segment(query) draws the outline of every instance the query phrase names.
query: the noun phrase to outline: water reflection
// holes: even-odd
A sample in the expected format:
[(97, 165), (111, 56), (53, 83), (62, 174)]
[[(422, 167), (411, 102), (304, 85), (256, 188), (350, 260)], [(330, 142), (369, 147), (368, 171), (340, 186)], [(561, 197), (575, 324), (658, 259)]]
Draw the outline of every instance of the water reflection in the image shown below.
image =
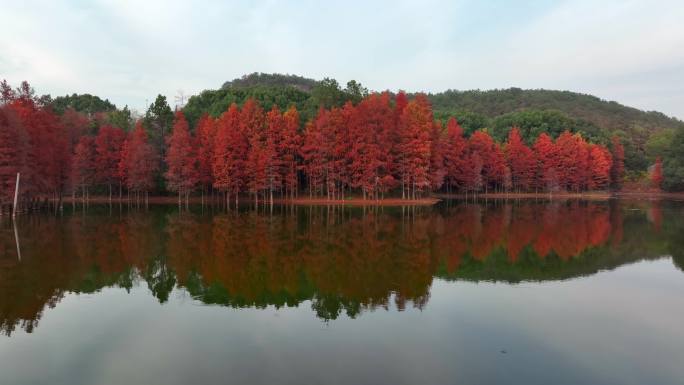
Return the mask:
[(485, 205), (448, 202), (435, 207), (409, 208), (277, 207), (262, 213), (249, 210), (223, 212), (206, 209), (178, 213), (174, 207), (157, 206), (145, 211), (91, 207), (87, 214), (79, 211), (63, 216), (33, 216), (21, 218), (17, 227), (5, 220), (0, 226), (0, 330), (9, 336), (17, 327), (32, 332), (46, 308), (56, 306), (67, 292), (92, 293), (106, 287), (130, 288), (143, 284), (163, 304), (177, 287), (204, 303), (235, 307), (295, 306), (309, 300), (313, 311), (320, 319), (331, 320), (344, 313), (353, 318), (365, 311), (387, 307), (393, 303), (400, 310), (410, 306), (422, 308), (428, 304), (433, 279), (518, 282), (569, 279), (639, 260), (672, 255), (676, 264), (682, 269), (684, 242), (680, 234), (684, 233), (681, 205), (671, 202), (642, 203), (573, 201), (548, 203), (518, 202), (491, 202)]

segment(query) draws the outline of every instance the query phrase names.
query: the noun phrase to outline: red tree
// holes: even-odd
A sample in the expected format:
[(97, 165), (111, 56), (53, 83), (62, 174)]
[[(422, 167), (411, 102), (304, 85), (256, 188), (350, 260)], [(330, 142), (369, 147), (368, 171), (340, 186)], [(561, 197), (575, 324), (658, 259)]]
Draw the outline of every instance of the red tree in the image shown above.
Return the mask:
[(0, 106), (0, 211), (3, 203), (11, 201), (14, 193), (14, 189), (16, 181), (16, 175), (19, 171), (26, 176), (27, 160), (26, 156), (29, 148), (29, 139), (24, 127), (13, 109), (4, 106)]
[(270, 155), (266, 147), (266, 140), (265, 119), (263, 110), (256, 100), (250, 98), (244, 104), (240, 112), (240, 119), (239, 123), (240, 131), (246, 135), (249, 143), (249, 147), (245, 165), (247, 187), (254, 197), (257, 203), (259, 193), (268, 187), (267, 172), (267, 167)]
[(267, 189), (269, 193), (270, 202), (273, 203), (273, 192), (281, 190), (282, 184), (282, 178), (283, 158), (279, 156), (283, 140), (284, 126), (285, 122), (279, 108), (274, 104), (271, 110), (266, 115), (266, 124), (265, 141), (263, 149), (263, 153), (266, 169)]
[(477, 153), (481, 159), (482, 163), (482, 184), (486, 192), (490, 187), (495, 188), (503, 182), (505, 167), (503, 152), (486, 131), (476, 131), (470, 138), (468, 144), (469, 151), (472, 153)]
[(82, 136), (75, 147), (71, 174), (73, 187), (81, 187), (83, 199), (87, 199), (89, 187), (96, 183), (99, 167), (96, 160), (97, 156), (95, 140), (89, 136)]
[[(394, 166), (394, 157), (391, 144), (396, 122), (395, 113), (390, 104), (390, 95), (386, 93), (380, 94), (375, 93), (369, 96), (359, 103), (350, 115), (351, 119), (348, 136), (343, 122), (338, 131), (342, 141), (338, 144), (337, 156), (343, 164), (345, 155), (349, 158), (350, 163), (351, 185), (362, 189), (363, 195), (377, 198), (395, 184), (392, 174)], [(353, 107), (349, 104), (344, 108), (349, 112)]]
[(298, 156), (299, 149), (302, 144), (302, 139), (299, 133), (300, 118), (297, 109), (293, 106), (283, 114), (283, 128), (282, 141), (278, 150), (278, 155), (281, 160), (283, 165), (281, 179), (282, 177), (286, 192), (292, 197), (296, 196), (298, 184), (298, 174), (297, 170)]
[(590, 171), (590, 176), (588, 184), (588, 189), (603, 189), (609, 186), (610, 180), (610, 174), (612, 162), (612, 157), (608, 149), (602, 146), (592, 144), (589, 145)]
[(532, 186), (536, 160), (532, 151), (523, 141), (518, 128), (514, 126), (509, 133), (508, 140), (505, 146), (505, 152), (509, 170), (512, 187), (519, 190), (527, 190)]
[(236, 104), (233, 103), (221, 116), (217, 121), (217, 130), (214, 148), (214, 157), (212, 166), (212, 170), (214, 181), (214, 187), (222, 191), (226, 192), (226, 199), (229, 199), (231, 193), (235, 195), (236, 205), (240, 191), (244, 188), (246, 175), (245, 165), (249, 149), (249, 144), (247, 136), (240, 128), (240, 112)]
[(121, 157), (121, 152), (123, 144), (126, 138), (126, 134), (120, 128), (109, 125), (103, 125), (100, 129), (95, 141), (95, 149), (96, 153), (95, 162), (97, 166), (97, 182), (108, 186), (109, 190), (109, 198), (111, 201), (112, 195), (112, 185), (117, 183), (121, 186), (122, 182), (118, 172), (118, 167)]
[[(323, 137), (319, 125), (311, 121), (306, 125), (303, 140), (303, 144), (300, 150), (300, 155), (303, 160), (302, 169), (307, 177), (309, 188), (309, 192), (310, 196), (315, 193), (316, 195), (319, 191), (323, 191), (325, 162), (325, 155), (323, 151)], [(321, 111), (317, 116), (321, 117)]]
[(463, 135), (463, 131), (461, 127), (458, 123), (455, 118), (450, 118), (447, 123), (447, 131), (444, 149), (444, 160), (446, 172), (447, 188), (457, 188), (465, 186), (466, 167), (472, 166), (466, 163), (467, 159), (466, 147), (467, 142)]
[(401, 114), (398, 129), (399, 133), (398, 154), (398, 170), (402, 184), (402, 197), (409, 196), (415, 198), (417, 193), (429, 186), (430, 142), (430, 135), (433, 125), (433, 119), (432, 110), (426, 95), (419, 95), (408, 103)]
[(533, 145), (534, 153), (536, 159), (535, 176), (535, 188), (539, 188), (550, 191), (558, 190), (560, 184), (559, 180), (557, 150), (554, 142), (548, 134), (542, 132)]
[(212, 168), (214, 156), (216, 129), (216, 121), (207, 114), (203, 114), (197, 124), (196, 131), (197, 151), (198, 173), (198, 181), (201, 187), (203, 193), (212, 186), (214, 181)]
[(130, 192), (147, 194), (154, 186), (154, 175), (158, 168), (158, 164), (153, 147), (149, 142), (147, 134), (143, 126), (142, 121), (138, 121), (134, 130), (129, 136), (125, 142), (120, 165), (120, 175), (124, 177), (127, 188)]
[(168, 150), (166, 156), (166, 162), (168, 166), (168, 170), (165, 174), (168, 189), (178, 193), (179, 205), (181, 204), (182, 195), (185, 195), (187, 205), (189, 193), (196, 187), (199, 177), (198, 172), (196, 150), (193, 139), (190, 133), (188, 123), (183, 113), (179, 111), (176, 112), (171, 135), (167, 139)]
[(433, 127), (431, 133), (430, 162), (430, 173), (429, 171), (430, 186), (432, 190), (438, 190), (443, 186), (446, 175), (445, 158), (446, 147), (445, 142), (445, 137), (441, 123), (437, 121), (433, 123)]
[(556, 142), (559, 179), (561, 185), (565, 190), (572, 191), (579, 191), (587, 187), (589, 176), (589, 153), (587, 144), (579, 134), (573, 134), (568, 131), (564, 131), (558, 138)]

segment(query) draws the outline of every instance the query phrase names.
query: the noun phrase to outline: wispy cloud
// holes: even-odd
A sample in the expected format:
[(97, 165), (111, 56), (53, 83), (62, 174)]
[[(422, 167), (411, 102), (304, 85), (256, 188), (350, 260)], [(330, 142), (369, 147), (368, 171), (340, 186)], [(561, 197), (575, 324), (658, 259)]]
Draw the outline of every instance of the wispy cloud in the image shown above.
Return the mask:
[(342, 81), (357, 79), (372, 89), (398, 89), (432, 91), (448, 89), (523, 87), (528, 88), (560, 88), (589, 93), (643, 109), (658, 110), (684, 119), (684, 27), (684, 3), (677, 1), (541, 1), (519, 2), (442, 1), (350, 1), (341, 3), (306, 1), (279, 2), (271, 1), (112, 1), (0, 1), (4, 21), (0, 25), (0, 76), (14, 82), (27, 79), (42, 93), (60, 94), (90, 92), (140, 109), (159, 92), (171, 98), (178, 88), (191, 93), (219, 86), (224, 81), (252, 71), (295, 73), (318, 78), (329, 75)]

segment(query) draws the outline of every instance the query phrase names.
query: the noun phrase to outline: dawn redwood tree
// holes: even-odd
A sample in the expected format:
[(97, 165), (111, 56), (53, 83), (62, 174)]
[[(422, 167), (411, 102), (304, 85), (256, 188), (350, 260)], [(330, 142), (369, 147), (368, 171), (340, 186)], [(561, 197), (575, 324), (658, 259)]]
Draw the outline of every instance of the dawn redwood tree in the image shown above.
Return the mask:
[(27, 163), (27, 155), (29, 148), (29, 139), (25, 129), (20, 120), (13, 109), (7, 106), (0, 106), (0, 216), (2, 213), (2, 205), (12, 200), (15, 188), (16, 178), (16, 174), (19, 172), (26, 175)]
[(97, 156), (95, 140), (92, 136), (82, 136), (75, 147), (71, 173), (72, 181), (74, 188), (73, 192), (75, 195), (75, 189), (79, 187), (84, 201), (89, 200), (89, 187), (96, 183), (99, 167), (96, 160)]
[(71, 148), (69, 138), (58, 116), (54, 114), (49, 107), (40, 107), (34, 98), (32, 88), (24, 81), (15, 94), (17, 98), (8, 105), (15, 110), (28, 134), (30, 146), (27, 155), (27, 163), (30, 167), (26, 178), (22, 178), (22, 190), (28, 192), (29, 196), (42, 195), (51, 195), (61, 200), (62, 194), (69, 184), (70, 174)]
[(651, 182), (652, 186), (660, 190), (662, 188), (663, 176), (663, 171), (662, 160), (659, 156), (656, 160), (653, 170), (651, 174)]
[(499, 145), (495, 143), (491, 136), (485, 131), (480, 130), (473, 133), (469, 139), (468, 146), (470, 152), (479, 154), (482, 162), (482, 185), (487, 193), (489, 187), (495, 188), (502, 184), (505, 165), (503, 153)]
[(445, 164), (445, 142), (443, 128), (439, 121), (435, 121), (431, 132), (430, 149), (430, 173), (429, 171), (430, 186), (432, 190), (438, 190), (443, 186), (446, 174), (447, 174)]
[(266, 141), (265, 116), (262, 108), (256, 100), (250, 98), (244, 104), (240, 112), (239, 128), (248, 138), (249, 147), (245, 166), (247, 186), (249, 190), (253, 195), (256, 203), (258, 203), (258, 194), (268, 187), (267, 172), (267, 166), (271, 155), (266, 146)]
[(447, 130), (444, 147), (444, 162), (446, 174), (446, 183), (448, 189), (456, 188), (461, 188), (465, 186), (465, 181), (466, 167), (470, 167), (473, 165), (467, 164), (467, 158), (466, 148), (467, 142), (463, 134), (463, 130), (454, 117), (447, 121)]
[(597, 189), (603, 189), (609, 186), (610, 180), (610, 174), (612, 163), (612, 157), (608, 149), (603, 146), (590, 143), (589, 148), (590, 177), (588, 183), (588, 187), (590, 190)]
[(466, 193), (469, 191), (476, 193), (482, 189), (483, 183), (483, 163), (481, 155), (476, 152), (470, 152), (466, 157), (466, 163), (467, 165), (461, 176), (463, 185), (462, 186)]
[(364, 195), (376, 198), (393, 186), (394, 180), (392, 173), (394, 166), (394, 158), (392, 152), (392, 136), (395, 129), (395, 112), (390, 103), (390, 95), (386, 93), (380, 94), (374, 93), (362, 100), (354, 109), (350, 102), (345, 107), (345, 111), (354, 111), (346, 115), (351, 115), (348, 136), (345, 127), (348, 123), (342, 122), (343, 126), (338, 129), (341, 139), (338, 147), (344, 147), (336, 150), (338, 162), (345, 164), (344, 157), (348, 153), (351, 181), (351, 186), (361, 188)]
[(216, 121), (207, 114), (203, 114), (197, 124), (196, 131), (197, 152), (198, 174), (198, 180), (203, 196), (212, 186), (214, 182), (212, 167), (214, 158), (216, 127)]
[(141, 193), (146, 199), (148, 193), (154, 186), (154, 178), (155, 174), (158, 170), (159, 164), (156, 157), (156, 153), (153, 147), (149, 142), (145, 128), (143, 126), (142, 121), (138, 121), (133, 132), (131, 132), (125, 143), (120, 166), (121, 174), (124, 175), (126, 186), (130, 192), (135, 193), (139, 200)]
[(274, 191), (280, 191), (282, 186), (282, 176), (283, 160), (279, 151), (282, 147), (284, 127), (285, 122), (279, 108), (274, 104), (272, 108), (266, 115), (266, 137), (263, 150), (264, 160), (266, 164), (266, 169), (267, 187), (271, 204), (273, 203), (273, 195)]
[(245, 166), (249, 149), (249, 142), (246, 133), (241, 130), (240, 123), (240, 112), (237, 105), (234, 102), (221, 116), (216, 123), (216, 137), (214, 143), (214, 156), (212, 166), (212, 173), (214, 180), (214, 187), (226, 193), (226, 202), (229, 203), (230, 194), (234, 194), (236, 205), (237, 205), (239, 194), (246, 185), (246, 173)]
[[(300, 155), (303, 160), (302, 169), (307, 178), (309, 194), (311, 198), (313, 194), (318, 195), (318, 191), (323, 191), (325, 163), (325, 155), (323, 151), (323, 137), (319, 125), (310, 120), (306, 125), (303, 137), (303, 144), (300, 150)], [(319, 112), (318, 117), (322, 114)]]
[(589, 153), (587, 144), (579, 134), (573, 134), (566, 130), (557, 138), (556, 143), (559, 178), (561, 186), (566, 190), (571, 191), (580, 191), (586, 188), (589, 177)]
[[(122, 185), (122, 181), (119, 176), (118, 167), (121, 157), (121, 150), (127, 135), (120, 128), (109, 125), (103, 125), (94, 140), (96, 153), (95, 162), (97, 166), (97, 183), (103, 184), (108, 186), (109, 194), (109, 198), (110, 202), (112, 198), (112, 185), (117, 184)], [(121, 195), (121, 188), (119, 190)]]
[(409, 196), (415, 199), (417, 193), (430, 186), (429, 176), (430, 156), (430, 135), (433, 125), (433, 116), (431, 107), (426, 96), (421, 94), (407, 104), (400, 116), (398, 129), (399, 133), (398, 154), (398, 169), (402, 186), (402, 197)]
[(299, 114), (295, 106), (291, 106), (283, 115), (283, 129), (282, 140), (278, 149), (278, 157), (282, 160), (281, 179), (284, 184), (286, 194), (293, 198), (296, 196), (299, 183), (298, 178), (298, 157), (299, 149), (302, 144), (302, 139), (299, 133), (300, 119)]
[[(319, 152), (322, 158), (322, 162), (325, 194), (329, 199), (335, 196), (338, 189), (342, 188), (341, 184), (347, 174), (345, 166), (345, 160), (352, 162), (352, 158), (338, 152), (343, 146), (348, 143), (344, 134), (347, 126), (344, 120), (343, 110), (339, 108), (334, 107), (329, 110), (320, 110), (314, 121), (321, 136)], [(350, 101), (345, 106), (351, 106)]]
[(624, 173), (624, 161), (625, 159), (624, 148), (619, 137), (613, 136), (611, 141), (612, 147), (612, 158), (613, 160), (610, 173), (611, 179), (611, 186), (617, 190), (621, 189), (623, 183)]
[(505, 146), (505, 153), (511, 182), (511, 186), (517, 190), (527, 191), (532, 186), (536, 160), (532, 151), (523, 141), (520, 131), (517, 127), (513, 127), (509, 132), (508, 139)]
[(534, 155), (536, 160), (535, 175), (535, 188), (550, 191), (558, 189), (560, 183), (558, 173), (558, 161), (556, 145), (547, 133), (541, 133), (533, 145)]
[(188, 123), (182, 111), (176, 112), (171, 134), (167, 140), (168, 151), (166, 157), (167, 171), (165, 175), (168, 189), (178, 193), (179, 205), (184, 194), (187, 206), (189, 194), (195, 189), (199, 179), (198, 165), (194, 140), (190, 133)]

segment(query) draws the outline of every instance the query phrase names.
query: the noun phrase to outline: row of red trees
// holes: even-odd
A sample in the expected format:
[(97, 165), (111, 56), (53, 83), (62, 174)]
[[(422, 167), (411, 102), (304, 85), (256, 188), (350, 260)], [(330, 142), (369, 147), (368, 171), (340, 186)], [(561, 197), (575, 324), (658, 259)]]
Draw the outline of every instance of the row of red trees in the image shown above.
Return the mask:
[(343, 199), (349, 192), (358, 192), (365, 198), (379, 198), (394, 190), (401, 191), (402, 198), (414, 198), (421, 193), (440, 190), (465, 192), (496, 191), (579, 191), (604, 189), (623, 178), (623, 150), (618, 140), (613, 141), (614, 154), (602, 145), (588, 143), (579, 135), (566, 131), (555, 140), (542, 133), (531, 147), (525, 144), (517, 128), (512, 128), (505, 143), (499, 144), (485, 131), (477, 131), (467, 139), (455, 118), (450, 119), (445, 130), (434, 118), (427, 98), (420, 95), (410, 102), (402, 92), (393, 100), (388, 93), (370, 95), (355, 106), (350, 102), (339, 108), (323, 109), (300, 131), (299, 115), (294, 107), (283, 113), (275, 106), (267, 113), (253, 100), (248, 100), (241, 109), (233, 103), (217, 120), (205, 115), (200, 120), (193, 136), (181, 111), (177, 112), (169, 144), (167, 181), (169, 188), (182, 194), (198, 189), (214, 188), (236, 197), (245, 192), (271, 199), (276, 194), (293, 197), (300, 186), (305, 185), (310, 195), (325, 195), (331, 199)]
[(292, 198), (304, 187), (311, 195), (325, 195), (331, 199), (341, 199), (352, 192), (377, 200), (393, 190), (405, 198), (413, 198), (430, 191), (477, 193), (481, 191), (581, 191), (607, 188), (610, 183), (619, 184), (623, 173), (623, 150), (618, 140), (614, 140), (612, 153), (602, 145), (588, 143), (579, 135), (566, 131), (555, 140), (542, 133), (530, 147), (524, 142), (517, 127), (512, 128), (506, 142), (497, 144), (485, 129), (466, 136), (456, 120), (451, 118), (444, 127), (434, 119), (430, 104), (425, 96), (419, 95), (410, 101), (403, 92), (393, 98), (389, 93), (373, 94), (354, 105), (350, 102), (339, 108), (321, 109), (314, 119), (301, 126), (298, 111), (293, 107), (283, 112), (275, 106), (267, 113), (255, 100), (249, 100), (240, 108), (233, 103), (218, 119), (203, 115), (192, 132), (182, 112), (177, 112), (165, 157), (164, 170), (159, 170), (159, 152), (150, 144), (142, 121), (129, 133), (108, 124), (100, 124), (96, 134), (90, 135), (91, 119), (72, 110), (58, 115), (36, 101), (28, 84), (24, 83), (17, 91), (3, 86), (0, 114), (0, 199), (6, 202), (12, 194), (16, 172), (22, 172), (22, 193), (25, 198), (81, 192), (86, 197), (91, 186), (105, 186), (111, 198), (113, 189), (136, 194), (146, 193), (154, 188), (156, 174), (163, 171), (167, 189), (186, 197), (194, 191), (221, 191), (230, 199), (249, 192), (256, 199), (273, 199), (274, 194)]
[(31, 87), (25, 82), (15, 91), (3, 81), (0, 88), (0, 207), (10, 201), (14, 192), (16, 174), (21, 173), (21, 201), (34, 201), (40, 198), (54, 198), (59, 201), (64, 193), (82, 191), (85, 197), (88, 193), (88, 188), (97, 185), (108, 186), (110, 197), (115, 186), (120, 190), (125, 186), (129, 192), (139, 193), (149, 191), (153, 186), (153, 176), (158, 166), (156, 153), (148, 143), (146, 131), (139, 122), (134, 131), (127, 133), (121, 129), (107, 124), (100, 124), (95, 136), (89, 135), (92, 125), (101, 123), (101, 117), (89, 117), (68, 108), (63, 115), (55, 114), (50, 107), (41, 105), (34, 96)]

